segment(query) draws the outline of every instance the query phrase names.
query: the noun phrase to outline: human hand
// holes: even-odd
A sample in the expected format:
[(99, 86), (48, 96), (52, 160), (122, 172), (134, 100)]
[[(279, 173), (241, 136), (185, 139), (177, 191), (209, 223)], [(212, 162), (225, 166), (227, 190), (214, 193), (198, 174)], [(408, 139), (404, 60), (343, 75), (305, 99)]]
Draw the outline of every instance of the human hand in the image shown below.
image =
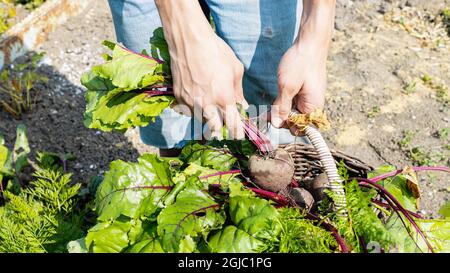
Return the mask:
[(323, 108), (325, 99), (326, 81), (326, 62), (334, 25), (335, 9), (335, 0), (313, 0), (309, 1), (303, 1), (303, 10), (300, 30), (296, 40), (291, 48), (285, 53), (280, 62), (278, 69), (278, 80), (279, 94), (273, 104), (271, 112), (271, 122), (275, 127), (280, 128), (286, 125), (286, 121), (291, 110), (293, 109), (305, 114), (310, 113), (317, 108)]
[(326, 54), (322, 51), (308, 44), (300, 42), (291, 47), (283, 56), (279, 65), (278, 72), (279, 95), (273, 104), (271, 121), (274, 126), (278, 128), (282, 127), (287, 119), (292, 108), (302, 113), (310, 113), (317, 108), (323, 108), (324, 104), (326, 87)]
[[(243, 96), (242, 81), (244, 70), (243, 64), (239, 61), (230, 47), (222, 40), (214, 32), (196, 0), (186, 1), (164, 1), (160, 0), (156, 2), (164, 28), (165, 37), (168, 44), (171, 62), (171, 70), (173, 81), (173, 90), (178, 103), (178, 111), (186, 105), (188, 111), (199, 119), (206, 121), (212, 137), (222, 138), (222, 124), (227, 126), (231, 137), (240, 139), (244, 137), (243, 125), (237, 107), (238, 102), (246, 108), (247, 104)], [(180, 112), (186, 113), (186, 109)]]
[[(197, 45), (187, 41), (184, 45), (182, 50), (178, 47), (170, 51), (174, 93), (178, 103), (189, 107), (198, 118), (202, 118), (206, 121), (212, 137), (220, 138), (222, 134), (221, 131), (224, 122), (227, 127), (232, 137), (240, 139), (244, 137), (243, 126), (236, 106), (238, 102), (245, 107), (247, 104), (243, 96), (242, 81), (244, 70), (243, 64), (239, 61), (231, 49), (227, 44), (215, 35), (206, 39)], [(201, 110), (201, 117), (197, 114)], [(189, 55), (184, 53), (189, 51)]]

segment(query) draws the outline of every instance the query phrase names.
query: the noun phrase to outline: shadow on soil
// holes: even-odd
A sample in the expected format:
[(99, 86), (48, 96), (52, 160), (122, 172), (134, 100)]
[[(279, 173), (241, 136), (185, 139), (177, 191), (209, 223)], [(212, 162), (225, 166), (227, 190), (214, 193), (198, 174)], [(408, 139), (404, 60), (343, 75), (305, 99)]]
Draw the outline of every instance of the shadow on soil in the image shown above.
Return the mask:
[(138, 157), (138, 153), (124, 135), (117, 133), (106, 133), (86, 128), (83, 124), (83, 113), (85, 108), (84, 89), (71, 83), (65, 76), (60, 73), (51, 65), (46, 65), (45, 61), (38, 67), (37, 72), (43, 74), (48, 78), (48, 82), (36, 84), (34, 91), (40, 93), (32, 111), (23, 115), (20, 119), (15, 119), (0, 107), (0, 134), (4, 136), (7, 146), (11, 148), (14, 143), (17, 125), (26, 124), (33, 159), (37, 152), (45, 151), (61, 154), (73, 154), (76, 159), (68, 163), (68, 171), (73, 173), (75, 182), (87, 183), (91, 177), (102, 173), (109, 168), (109, 163), (115, 159), (134, 160)]

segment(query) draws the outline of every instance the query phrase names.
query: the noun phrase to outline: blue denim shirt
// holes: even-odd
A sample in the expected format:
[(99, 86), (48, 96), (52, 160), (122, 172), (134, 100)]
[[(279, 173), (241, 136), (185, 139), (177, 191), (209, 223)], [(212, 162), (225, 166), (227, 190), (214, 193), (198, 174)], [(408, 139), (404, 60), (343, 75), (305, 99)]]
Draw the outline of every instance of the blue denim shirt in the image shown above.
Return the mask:
[[(278, 92), (277, 75), (278, 65), (284, 53), (290, 48), (298, 33), (302, 11), (302, 0), (205, 0), (208, 6), (215, 23), (217, 35), (223, 39), (232, 49), (245, 68), (243, 83), (244, 96), (249, 104), (257, 106), (264, 105), (270, 107)], [(161, 23), (157, 9), (153, 0), (109, 0), (118, 42), (130, 49), (139, 52), (150, 47), (149, 41), (154, 29), (160, 27)], [(182, 148), (188, 140), (201, 138), (202, 128), (198, 129), (192, 118), (180, 114), (171, 109), (166, 109), (154, 123), (140, 129), (141, 137), (144, 143), (161, 148)], [(273, 145), (291, 143), (297, 140), (304, 141), (304, 139), (296, 138), (286, 129), (278, 129), (271, 127), (267, 133)]]

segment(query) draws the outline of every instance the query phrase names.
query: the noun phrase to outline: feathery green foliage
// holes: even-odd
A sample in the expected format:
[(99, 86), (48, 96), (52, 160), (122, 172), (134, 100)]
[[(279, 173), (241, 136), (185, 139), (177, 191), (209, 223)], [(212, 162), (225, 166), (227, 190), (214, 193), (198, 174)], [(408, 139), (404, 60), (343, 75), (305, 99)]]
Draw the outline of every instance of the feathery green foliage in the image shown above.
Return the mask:
[[(345, 167), (342, 162), (339, 166), (339, 172), (342, 178), (346, 181), (345, 186), (348, 220), (344, 221), (333, 216), (332, 218), (336, 225), (340, 234), (345, 238), (346, 242), (354, 252), (362, 252), (361, 238), (366, 243), (379, 244), (382, 248), (387, 248), (393, 244), (394, 240), (382, 221), (375, 212), (371, 202), (371, 199), (376, 196), (376, 192), (372, 190), (362, 190), (356, 180), (349, 181), (349, 176)], [(332, 191), (326, 191), (327, 194), (333, 201), (336, 197)]]
[[(336, 240), (330, 232), (314, 224), (314, 221), (306, 219), (304, 213), (297, 209), (291, 208), (283, 208), (279, 210), (280, 217), (275, 220), (281, 225), (281, 231), (276, 236), (270, 237), (270, 240), (266, 241), (264, 252), (275, 253), (329, 253), (338, 247)], [(268, 224), (273, 225), (273, 222)], [(269, 230), (273, 230), (270, 227)]]
[(25, 252), (30, 253), (61, 252), (66, 251), (66, 243), (77, 238), (83, 235), (81, 228), (81, 216), (74, 213), (74, 206), (75, 198), (80, 187), (79, 184), (74, 185), (70, 185), (70, 174), (63, 175), (59, 170), (53, 170), (39, 169), (34, 174), (36, 179), (30, 183), (30, 187), (17, 194), (7, 191), (3, 193), (6, 200), (6, 205), (0, 208), (0, 248), (0, 252), (17, 253)]

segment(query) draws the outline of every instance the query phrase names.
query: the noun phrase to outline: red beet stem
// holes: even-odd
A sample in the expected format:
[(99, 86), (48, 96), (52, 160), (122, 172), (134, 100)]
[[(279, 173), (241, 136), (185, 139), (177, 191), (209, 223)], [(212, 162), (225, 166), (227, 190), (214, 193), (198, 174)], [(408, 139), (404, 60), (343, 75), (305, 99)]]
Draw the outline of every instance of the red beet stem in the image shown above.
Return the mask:
[(269, 199), (276, 202), (280, 204), (287, 204), (289, 203), (287, 199), (282, 196), (272, 192), (261, 189), (248, 187), (246, 188), (252, 191), (259, 196), (264, 198)]
[(150, 97), (157, 96), (172, 96), (175, 94), (171, 91), (167, 91), (153, 90), (144, 90), (146, 91), (142, 91)]
[[(429, 166), (420, 166), (418, 167), (413, 167), (411, 168), (415, 171), (439, 171), (450, 172), (450, 168), (445, 166), (435, 166), (437, 167)], [(401, 169), (400, 169), (390, 172), (371, 178), (370, 177), (370, 181), (375, 182), (391, 177), (395, 176), (403, 172), (405, 170)]]
[[(373, 203), (382, 207), (387, 208), (398, 209), (394, 204), (394, 207), (390, 206), (390, 205), (380, 201), (374, 200), (372, 200), (372, 204)], [(417, 213), (413, 212), (409, 210), (407, 210), (408, 213), (415, 217), (420, 219), (424, 219), (425, 218), (421, 215)]]
[(321, 220), (321, 218), (311, 213), (307, 213), (306, 218), (321, 223), (320, 226), (322, 226), (327, 230), (332, 233), (333, 237), (335, 238), (343, 253), (349, 253), (349, 250), (345, 242), (345, 240), (339, 233), (335, 227)]
[(118, 46), (125, 50), (126, 51), (127, 51), (134, 54), (138, 55), (147, 59), (153, 60), (161, 64), (165, 63), (164, 62), (164, 61), (142, 54), (129, 49), (120, 45), (116, 45)]
[(198, 179), (206, 179), (212, 177), (225, 175), (230, 174), (239, 174), (242, 172), (239, 170), (230, 170), (228, 171), (224, 171), (210, 174), (198, 177), (200, 178)]
[[(359, 180), (361, 185), (369, 185), (376, 188), (384, 195), (386, 200), (390, 199), (395, 205), (398, 210), (404, 214), (404, 215), (424, 240), (427, 245), (427, 246), (431, 252), (434, 252), (433, 248), (420, 228), (414, 220), (406, 210), (394, 196), (390, 193), (383, 187), (375, 182), (372, 181), (368, 179), (362, 178), (354, 178), (358, 180)], [(394, 211), (396, 211), (394, 207), (393, 206)]]
[(259, 130), (253, 122), (249, 119), (243, 116), (241, 116), (243, 120), (244, 127), (244, 131), (249, 138), (257, 147), (261, 152), (266, 153), (273, 151), (273, 148), (269, 139), (262, 133)]

